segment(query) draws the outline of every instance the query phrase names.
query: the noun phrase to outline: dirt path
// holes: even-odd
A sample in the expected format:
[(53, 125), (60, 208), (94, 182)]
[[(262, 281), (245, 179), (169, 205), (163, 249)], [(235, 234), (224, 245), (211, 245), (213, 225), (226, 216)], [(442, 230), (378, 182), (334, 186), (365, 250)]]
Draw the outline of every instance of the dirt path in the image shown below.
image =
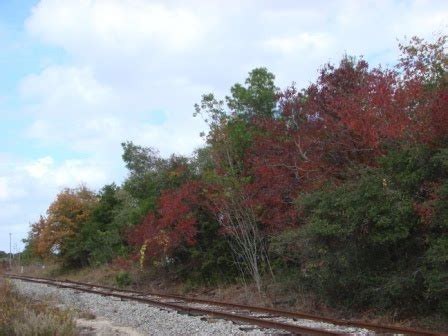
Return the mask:
[(113, 324), (109, 321), (105, 319), (77, 319), (76, 322), (77, 327), (79, 328), (80, 336), (142, 336), (142, 334), (138, 332), (134, 329), (127, 327), (117, 326)]

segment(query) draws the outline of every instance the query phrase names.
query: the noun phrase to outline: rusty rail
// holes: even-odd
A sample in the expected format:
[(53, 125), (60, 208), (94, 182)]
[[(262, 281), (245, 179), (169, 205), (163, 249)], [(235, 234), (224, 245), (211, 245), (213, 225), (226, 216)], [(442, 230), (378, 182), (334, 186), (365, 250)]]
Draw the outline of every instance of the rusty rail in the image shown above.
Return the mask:
[[(169, 308), (179, 311), (204, 314), (229, 320), (248, 323), (266, 328), (280, 329), (299, 334), (320, 335), (340, 335), (340, 332), (334, 332), (325, 330), (299, 326), (293, 324), (274, 321), (269, 321), (232, 313), (221, 312), (214, 310), (184, 306), (177, 304), (160, 301), (141, 297), (144, 296), (150, 296), (157, 297), (161, 299), (173, 299), (180, 300), (186, 303), (195, 303), (218, 307), (242, 310), (252, 313), (265, 313), (284, 318), (296, 318), (328, 323), (333, 325), (362, 328), (381, 333), (397, 333), (407, 335), (426, 335), (430, 336), (443, 334), (424, 330), (420, 330), (406, 327), (401, 327), (381, 325), (360, 321), (354, 321), (335, 319), (324, 317), (302, 312), (295, 312), (286, 310), (269, 308), (256, 306), (251, 306), (226, 302), (201, 299), (176, 295), (147, 292), (125, 289), (121, 289), (109, 286), (100, 285), (68, 280), (58, 280), (46, 278), (32, 277), (28, 276), (8, 274), (7, 277), (28, 281), (53, 285), (63, 288), (69, 288), (102, 295), (113, 296), (145, 303), (161, 307)], [(92, 288), (98, 288), (118, 292), (138, 295), (138, 297), (95, 290)], [(79, 288), (79, 286), (88, 287), (89, 289), (83, 288)], [(68, 283), (72, 285), (62, 284)]]

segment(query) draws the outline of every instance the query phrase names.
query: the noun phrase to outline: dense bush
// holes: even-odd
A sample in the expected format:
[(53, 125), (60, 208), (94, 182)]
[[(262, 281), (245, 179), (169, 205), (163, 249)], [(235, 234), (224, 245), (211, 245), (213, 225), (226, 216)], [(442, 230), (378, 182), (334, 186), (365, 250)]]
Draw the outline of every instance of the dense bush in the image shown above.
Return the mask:
[(222, 234), (219, 234), (219, 225), (216, 221), (209, 218), (201, 218), (197, 239), (198, 243), (190, 247), (177, 250), (174, 256), (176, 262), (171, 267), (180, 277), (181, 279), (188, 280), (191, 285), (214, 285), (228, 281), (232, 281), (237, 277), (237, 272), (228, 242)]
[(400, 280), (411, 276), (406, 271), (409, 263), (416, 262), (403, 256), (415, 256), (416, 249), (421, 249), (417, 241), (411, 239), (418, 229), (418, 221), (413, 208), (411, 200), (402, 193), (385, 186), (384, 177), (372, 171), (365, 171), (358, 181), (350, 182), (332, 191), (317, 192), (303, 199), (304, 214), (308, 217), (308, 223), (303, 229), (304, 235), (312, 246), (304, 259), (305, 275), (321, 294), (332, 302), (349, 306), (354, 305), (359, 307), (372, 306), (383, 306), (387, 308), (401, 301), (408, 295), (407, 291), (418, 284), (411, 280), (404, 282)]
[(441, 307), (446, 315), (448, 312), (448, 149), (445, 149), (436, 156), (444, 169), (444, 179), (438, 185), (428, 206), (430, 207), (429, 218), (427, 222), (428, 228), (428, 248), (424, 256), (425, 266), (423, 271), (428, 288), (426, 294), (429, 302)]
[[(427, 311), (445, 305), (448, 254), (446, 236), (448, 219), (447, 204), (447, 183), (444, 156), (445, 150), (434, 150), (419, 146), (391, 153), (380, 160), (381, 164), (378, 168), (362, 170), (357, 180), (350, 180), (339, 186), (328, 186), (323, 190), (306, 195), (297, 202), (307, 224), (296, 234), (296, 240), (282, 246), (277, 239), (273, 245), (284, 249), (289, 248), (292, 261), (301, 269), (300, 281), (302, 286), (307, 286), (334, 305), (358, 308), (398, 309), (402, 311)], [(430, 182), (436, 194), (428, 190)], [(431, 213), (423, 210), (429, 206)], [(280, 242), (287, 242), (284, 237)]]

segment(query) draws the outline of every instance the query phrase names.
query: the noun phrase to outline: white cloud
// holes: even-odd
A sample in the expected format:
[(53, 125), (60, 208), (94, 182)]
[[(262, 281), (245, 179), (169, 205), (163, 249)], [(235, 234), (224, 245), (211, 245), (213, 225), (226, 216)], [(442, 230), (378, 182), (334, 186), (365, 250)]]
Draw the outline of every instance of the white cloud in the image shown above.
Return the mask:
[(327, 51), (330, 48), (332, 41), (329, 35), (324, 33), (309, 33), (305, 32), (295, 36), (277, 37), (271, 38), (265, 41), (266, 46), (280, 52), (286, 53), (290, 53), (303, 51), (312, 52), (317, 51), (321, 52), (326, 49)]
[(51, 126), (49, 121), (39, 119), (32, 122), (31, 125), (26, 128), (23, 133), (27, 137), (33, 139), (39, 139), (40, 143), (45, 144), (50, 144), (56, 140), (54, 136), (54, 131)]
[(28, 175), (41, 185), (54, 190), (65, 187), (72, 187), (81, 184), (86, 184), (92, 187), (98, 188), (108, 181), (107, 178), (107, 171), (96, 162), (89, 162), (89, 160), (74, 159), (66, 160), (58, 164), (55, 161), (52, 157), (46, 156), (29, 163), (24, 168)]
[[(24, 196), (26, 193), (23, 188), (22, 182), (16, 178), (18, 177), (11, 175), (7, 176), (0, 176), (0, 202), (7, 202), (12, 201)], [(2, 210), (5, 211), (5, 209)]]
[[(187, 154), (196, 146), (202, 142), (198, 135), (204, 126), (200, 119), (192, 117), (193, 104), (206, 89), (181, 77), (151, 79), (147, 81), (146, 90), (138, 84), (127, 88), (108, 86), (96, 80), (91, 71), (71, 66), (53, 66), (25, 78), (21, 85), (21, 94), (30, 101), (27, 110), (28, 114), (40, 118), (34, 120), (24, 133), (32, 139), (48, 146), (56, 143), (80, 154), (94, 155), (98, 162), (106, 158), (110, 162), (110, 158), (115, 156), (114, 164), (120, 164), (121, 150), (120, 143), (126, 140), (137, 140), (141, 144), (159, 148), (165, 156), (173, 152)], [(158, 106), (162, 106), (166, 120), (156, 125), (151, 124), (151, 111), (158, 111)]]
[(0, 220), (9, 220), (13, 219), (20, 214), (21, 207), (19, 204), (12, 202), (3, 202), (1, 203), (2, 207), (2, 210), (4, 210), (0, 212)]
[(48, 156), (41, 158), (25, 166), (24, 168), (30, 176), (38, 179), (43, 177), (49, 174), (51, 168), (54, 164), (54, 161), (52, 157)]
[(0, 200), (5, 200), (9, 198), (11, 192), (7, 183), (7, 181), (6, 177), (0, 177)]
[(100, 167), (95, 164), (90, 163), (82, 160), (67, 160), (60, 166), (55, 169), (50, 176), (54, 177), (54, 180), (58, 186), (72, 186), (80, 184), (85, 183), (90, 186), (99, 188), (108, 181), (106, 172)]
[(31, 16), (26, 23), (27, 29), (33, 34), (46, 41), (65, 48), (71, 52), (85, 54), (93, 51), (84, 49), (85, 45), (95, 49), (107, 50), (113, 52), (134, 54), (146, 49), (147, 45), (152, 45), (172, 51), (179, 51), (192, 47), (197, 40), (204, 34), (203, 20), (198, 17), (192, 10), (175, 6), (167, 6), (164, 2), (158, 3), (139, 0), (75, 1), (71, 0), (43, 0), (34, 8)]
[[(106, 86), (99, 83), (94, 77), (90, 69), (86, 67), (60, 66), (59, 65), (46, 67), (41, 73), (29, 75), (22, 80), (20, 87), (20, 91), (25, 99), (33, 100), (44, 104), (38, 108), (31, 109), (31, 112), (43, 115), (48, 114), (55, 116), (66, 116), (72, 113), (81, 114), (89, 113), (94, 109), (107, 101), (113, 100), (110, 90)], [(81, 110), (74, 110), (72, 106), (78, 106), (84, 104), (85, 109)]]

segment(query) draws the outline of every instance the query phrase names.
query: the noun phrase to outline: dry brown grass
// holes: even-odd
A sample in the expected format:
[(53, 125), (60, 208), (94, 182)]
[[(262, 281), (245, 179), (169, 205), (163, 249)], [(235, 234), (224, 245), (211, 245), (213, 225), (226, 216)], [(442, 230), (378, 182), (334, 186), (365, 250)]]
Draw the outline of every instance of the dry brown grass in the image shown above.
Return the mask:
[(0, 335), (17, 336), (72, 336), (77, 335), (76, 326), (72, 316), (69, 312), (54, 308), (43, 303), (33, 301), (18, 294), (11, 283), (5, 280), (0, 280)]
[(75, 270), (62, 273), (55, 276), (60, 279), (69, 279), (73, 281), (77, 281), (86, 282), (96, 283), (106, 285), (114, 285), (115, 277), (118, 271), (113, 269), (107, 265), (100, 265), (102, 266), (91, 267), (87, 267), (80, 270)]
[(57, 263), (52, 262), (48, 262), (44, 264), (40, 264), (26, 265), (22, 267), (24, 268), (17, 266), (13, 266), (13, 267), (10, 272), (13, 273), (17, 274), (21, 274), (23, 270), (23, 274), (30, 276), (45, 277), (50, 277), (54, 274), (59, 272), (61, 266)]
[(104, 265), (64, 271), (58, 263), (48, 263), (44, 265), (29, 265), (24, 267), (22, 274), (20, 269), (13, 270), (13, 273), (21, 274), (29, 276), (44, 277), (62, 280), (67, 279), (74, 281), (91, 282), (106, 285), (114, 285), (115, 276), (119, 271), (112, 268), (108, 265)]

